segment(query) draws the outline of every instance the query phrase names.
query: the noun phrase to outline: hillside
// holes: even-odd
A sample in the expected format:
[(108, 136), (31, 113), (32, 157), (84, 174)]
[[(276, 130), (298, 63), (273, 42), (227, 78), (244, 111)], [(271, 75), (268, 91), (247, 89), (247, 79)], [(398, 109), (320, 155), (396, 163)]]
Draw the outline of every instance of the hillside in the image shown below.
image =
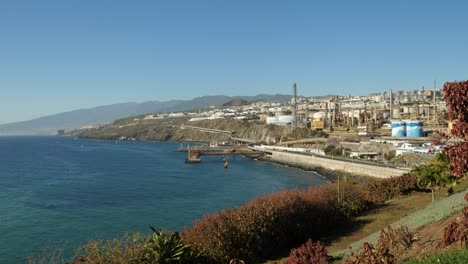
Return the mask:
[(228, 102), (223, 104), (222, 106), (224, 107), (233, 106), (242, 106), (247, 104), (248, 102), (240, 98), (236, 98)]
[(55, 134), (58, 129), (70, 130), (89, 125), (103, 124), (121, 118), (149, 113), (186, 111), (204, 108), (212, 105), (219, 106), (234, 99), (239, 98), (246, 101), (262, 100), (272, 102), (281, 102), (290, 101), (291, 95), (271, 95), (261, 94), (256, 96), (237, 96), (233, 97), (220, 95), (198, 97), (191, 100), (152, 101), (140, 103), (131, 102), (100, 106), (88, 109), (80, 109), (39, 118), (27, 121), (6, 124), (0, 125), (0, 135), (29, 134)]
[(205, 120), (193, 122), (188, 122), (188, 118), (170, 118), (155, 120), (145, 120), (140, 116), (118, 120), (110, 124), (104, 125), (97, 128), (74, 130), (68, 134), (82, 138), (97, 139), (111, 139), (109, 140), (124, 139), (146, 140), (153, 141), (203, 141), (207, 142), (212, 141), (216, 141), (221, 142), (230, 140), (229, 135), (203, 132), (193, 129), (179, 127), (184, 124), (192, 126), (203, 127), (223, 130), (234, 131), (239, 137), (270, 142), (277, 141), (287, 128), (279, 126), (268, 126), (261, 122), (253, 121), (255, 122), (232, 119)]

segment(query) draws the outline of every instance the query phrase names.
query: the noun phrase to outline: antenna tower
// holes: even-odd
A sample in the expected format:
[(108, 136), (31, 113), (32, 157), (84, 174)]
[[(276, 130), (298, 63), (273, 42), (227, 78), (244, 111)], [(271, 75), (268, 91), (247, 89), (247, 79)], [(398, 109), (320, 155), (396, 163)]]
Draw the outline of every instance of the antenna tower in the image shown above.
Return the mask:
[(434, 82), (433, 95), (433, 102), (434, 116), (433, 114), (434, 120), (437, 120), (436, 104), (436, 78), (434, 78)]
[(294, 124), (296, 128), (298, 124), (297, 116), (297, 112), (298, 108), (297, 103), (297, 87), (295, 82), (293, 85), (293, 92), (294, 108)]

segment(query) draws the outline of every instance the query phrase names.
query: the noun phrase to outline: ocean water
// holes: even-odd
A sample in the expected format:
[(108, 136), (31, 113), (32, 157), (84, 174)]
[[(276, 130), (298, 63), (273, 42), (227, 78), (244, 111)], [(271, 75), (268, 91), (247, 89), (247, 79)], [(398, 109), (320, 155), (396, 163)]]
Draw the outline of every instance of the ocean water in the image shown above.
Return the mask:
[(224, 170), (221, 157), (202, 157), (201, 164), (184, 164), (185, 154), (176, 152), (179, 144), (171, 143), (149, 142), (96, 141), (59, 137), (0, 137), (0, 263), (24, 263), (28, 256), (55, 249), (64, 250), (64, 257), (72, 256), (74, 248), (92, 239), (101, 238), (107, 239), (121, 236), (126, 232), (137, 231), (147, 233), (149, 225), (173, 231), (181, 230), (206, 214), (241, 205), (258, 196), (289, 188), (304, 188), (311, 185), (319, 185), (329, 181), (317, 174), (274, 164), (240, 157), (228, 157), (230, 167)]

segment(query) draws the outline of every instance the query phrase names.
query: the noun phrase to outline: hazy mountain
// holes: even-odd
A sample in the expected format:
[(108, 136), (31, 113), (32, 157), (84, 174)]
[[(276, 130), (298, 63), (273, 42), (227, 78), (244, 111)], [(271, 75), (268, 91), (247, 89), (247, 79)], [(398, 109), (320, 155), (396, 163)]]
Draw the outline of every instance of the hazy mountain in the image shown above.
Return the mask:
[(89, 125), (106, 123), (114, 120), (130, 116), (139, 115), (147, 113), (172, 112), (201, 109), (212, 105), (216, 106), (220, 106), (225, 103), (238, 98), (247, 101), (261, 100), (273, 102), (285, 102), (291, 99), (291, 95), (271, 95), (262, 94), (255, 96), (237, 96), (233, 97), (227, 96), (208, 96), (198, 97), (191, 100), (152, 101), (140, 103), (122, 103), (95, 107), (88, 109), (80, 109), (39, 118), (31, 120), (0, 125), (0, 135), (31, 134), (55, 134), (58, 129), (62, 129), (69, 130)]

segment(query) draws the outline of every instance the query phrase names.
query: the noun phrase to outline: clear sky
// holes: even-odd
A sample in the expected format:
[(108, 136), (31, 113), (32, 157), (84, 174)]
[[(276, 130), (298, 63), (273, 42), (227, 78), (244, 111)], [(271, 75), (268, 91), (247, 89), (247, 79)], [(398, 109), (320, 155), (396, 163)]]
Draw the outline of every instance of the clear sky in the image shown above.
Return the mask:
[(421, 1), (417, 0), (367, 1), (312, 1), (237, 0), (233, 1), (175, 0), (158, 1), (90, 0), (30, 0), (0, 1), (0, 123), (24, 120), (65, 111), (121, 102), (178, 99), (186, 99), (206, 95), (253, 95), (261, 93), (291, 93), (292, 83), (297, 82), (299, 94), (307, 96), (331, 94), (345, 94), (362, 95), (394, 89), (406, 90), (432, 87), (433, 78), (437, 77), (439, 85), (447, 81), (468, 79), (468, 1)]

